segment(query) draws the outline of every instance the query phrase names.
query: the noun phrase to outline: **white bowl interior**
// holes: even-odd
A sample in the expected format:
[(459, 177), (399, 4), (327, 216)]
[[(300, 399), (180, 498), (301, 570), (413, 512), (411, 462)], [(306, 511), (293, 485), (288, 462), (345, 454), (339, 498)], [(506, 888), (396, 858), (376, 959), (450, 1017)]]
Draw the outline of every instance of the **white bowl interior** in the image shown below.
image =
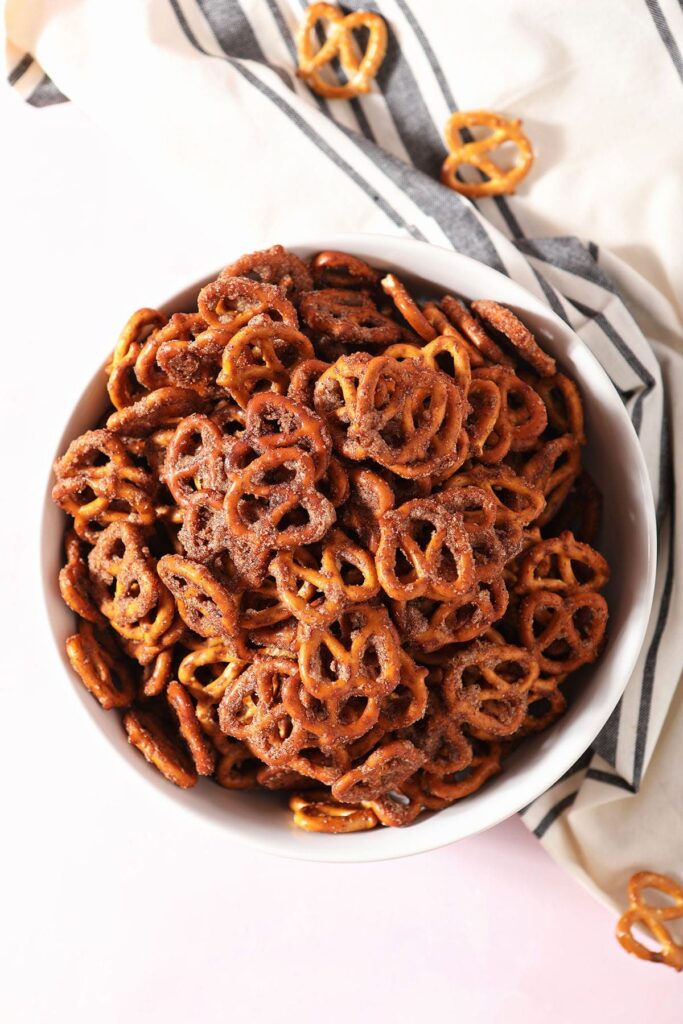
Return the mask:
[[(117, 713), (105, 713), (73, 674), (64, 652), (64, 639), (74, 631), (74, 616), (62, 602), (57, 585), (65, 517), (50, 499), (51, 480), (46, 495), (42, 535), (42, 570), (48, 619), (74, 692), (98, 728), (126, 761), (162, 794), (223, 829), (230, 836), (276, 854), (320, 861), (371, 861), (408, 855), (442, 846), (493, 826), (533, 800), (568, 770), (596, 736), (616, 704), (631, 673), (644, 638), (654, 586), (656, 532), (652, 496), (639, 443), (623, 405), (604, 371), (580, 339), (551, 311), (519, 285), (495, 271), (464, 256), (417, 241), (380, 236), (346, 235), (289, 245), (303, 257), (325, 248), (346, 250), (439, 292), (454, 292), (468, 298), (492, 298), (515, 309), (569, 375), (579, 382), (584, 402), (589, 440), (584, 460), (603, 491), (605, 531), (599, 546), (611, 565), (612, 577), (606, 594), (611, 612), (607, 645), (599, 663), (585, 670), (567, 714), (547, 732), (526, 742), (506, 763), (504, 771), (474, 795), (436, 814), (422, 817), (407, 829), (380, 828), (370, 832), (336, 836), (303, 833), (292, 825), (284, 794), (227, 791), (205, 780), (187, 792), (171, 786), (128, 744)], [(63, 452), (70, 441), (99, 420), (107, 401), (101, 367), (84, 391), (63, 432), (56, 454)], [(192, 310), (199, 287), (214, 275), (210, 275), (159, 306), (167, 312)], [(112, 342), (102, 352), (103, 362)]]

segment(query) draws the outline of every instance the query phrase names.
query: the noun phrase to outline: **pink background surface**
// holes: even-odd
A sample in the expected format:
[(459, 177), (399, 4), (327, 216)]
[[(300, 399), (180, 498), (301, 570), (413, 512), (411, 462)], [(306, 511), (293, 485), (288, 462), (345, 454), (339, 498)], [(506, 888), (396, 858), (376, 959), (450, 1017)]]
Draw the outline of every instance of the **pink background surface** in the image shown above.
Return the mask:
[[(3, 436), (12, 440), (12, 458), (25, 467), (26, 514), (1, 524), (8, 543), (0, 615), (11, 639), (0, 685), (0, 715), (20, 728), (6, 729), (0, 753), (14, 782), (3, 797), (5, 822), (10, 824), (0, 851), (1, 957), (0, 1016), (9, 1021), (129, 1022), (310, 1021), (463, 1019), (469, 1022), (610, 1021), (682, 1024), (683, 977), (626, 956), (613, 938), (614, 919), (549, 858), (517, 819), (456, 846), (404, 861), (362, 866), (319, 865), (279, 861), (230, 844), (224, 836), (160, 801), (109, 751), (70, 696), (40, 615), (37, 582), (25, 566), (36, 545), (38, 507), (50, 450), (78, 387), (113, 339), (85, 331), (83, 323), (121, 323), (132, 308), (155, 301), (184, 280), (241, 252), (249, 243), (193, 222), (191, 207), (171, 209), (136, 175), (135, 162), (149, 155), (115, 152), (70, 105), (42, 112), (23, 107), (7, 90), (0, 92), (0, 121), (7, 141), (2, 165), (5, 361), (0, 390)], [(15, 386), (30, 341), (35, 362), (35, 400), (46, 429), (27, 432)]]

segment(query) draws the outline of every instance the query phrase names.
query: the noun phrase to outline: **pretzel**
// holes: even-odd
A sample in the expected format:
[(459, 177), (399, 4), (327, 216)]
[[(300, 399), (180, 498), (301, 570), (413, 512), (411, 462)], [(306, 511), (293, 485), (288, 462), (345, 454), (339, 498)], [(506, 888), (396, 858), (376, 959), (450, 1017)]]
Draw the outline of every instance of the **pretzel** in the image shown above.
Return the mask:
[(536, 392), (510, 369), (500, 366), (478, 368), (473, 373), (473, 381), (488, 381), (495, 384), (499, 392), (500, 404), (497, 418), (481, 449), (480, 460), (487, 463), (500, 462), (509, 452), (528, 451), (534, 447), (547, 425), (547, 414), (544, 402)]
[(304, 406), (284, 395), (263, 393), (254, 396), (247, 407), (245, 440), (263, 454), (275, 449), (297, 447), (311, 456), (315, 465), (315, 481), (320, 480), (330, 464), (331, 438), (323, 420)]
[(214, 327), (225, 327), (234, 333), (248, 324), (253, 318), (264, 315), (271, 320), (296, 329), (298, 325), (298, 318), (295, 308), (279, 288), (273, 285), (251, 280), (246, 277), (235, 277), (228, 274), (221, 274), (217, 279), (204, 287), (198, 294), (198, 312), (207, 325)]
[(158, 561), (157, 570), (161, 579), (176, 599), (178, 610), (184, 622), (195, 632), (204, 637), (214, 637), (232, 641), (239, 637), (237, 618), (237, 605), (234, 597), (211, 573), (206, 567), (189, 559), (174, 555), (165, 555)]
[(127, 437), (147, 437), (160, 427), (175, 426), (180, 420), (194, 412), (201, 412), (206, 408), (207, 400), (195, 391), (187, 388), (169, 387), (162, 387), (143, 397), (133, 404), (113, 413), (106, 422), (106, 428), (113, 433)]
[(423, 312), (427, 320), (434, 328), (438, 336), (453, 338), (463, 347), (467, 354), (472, 367), (485, 365), (486, 360), (477, 347), (458, 330), (440, 307), (434, 302), (429, 301), (423, 304)]
[(154, 697), (163, 693), (171, 679), (173, 659), (173, 649), (164, 649), (148, 662), (143, 671), (142, 678), (141, 697)]
[(521, 642), (537, 657), (540, 668), (546, 673), (553, 675), (574, 671), (581, 666), (596, 660), (601, 648), (605, 633), (607, 614), (607, 607), (604, 597), (593, 591), (582, 591), (566, 595), (548, 591), (535, 591), (523, 598), (519, 606), (518, 625)]
[(186, 416), (178, 425), (168, 445), (163, 466), (163, 477), (178, 505), (185, 506), (196, 491), (226, 489), (227, 485), (223, 460), (223, 435), (213, 420), (202, 414)]
[(145, 393), (134, 371), (137, 359), (149, 334), (164, 323), (164, 316), (156, 309), (144, 308), (133, 313), (122, 330), (107, 369), (108, 378), (107, 389), (112, 405), (117, 409), (133, 404)]
[(511, 310), (495, 302), (488, 300), (476, 300), (471, 303), (472, 308), (479, 317), (504, 336), (524, 360), (531, 365), (541, 378), (553, 377), (556, 373), (556, 361), (542, 350), (529, 330)]
[(292, 372), (287, 392), (287, 396), (298, 403), (314, 409), (314, 401), (313, 397), (315, 384), (325, 370), (329, 369), (330, 364), (320, 359), (308, 359), (298, 364)]
[(222, 731), (246, 744), (250, 751), (267, 764), (274, 766), (286, 764), (304, 747), (307, 738), (306, 731), (289, 712), (283, 701), (285, 683), (298, 680), (297, 662), (284, 658), (269, 658), (246, 667), (226, 691), (219, 706), (219, 720)]
[(523, 376), (533, 387), (543, 400), (546, 406), (549, 424), (561, 435), (571, 434), (580, 445), (584, 445), (586, 441), (583, 406), (579, 391), (574, 381), (560, 372), (550, 376), (534, 378), (529, 374)]
[(538, 520), (545, 506), (545, 501), (542, 493), (535, 485), (520, 477), (510, 468), (505, 466), (485, 467), (480, 465), (467, 472), (462, 472), (446, 481), (445, 488), (448, 492), (473, 485), (485, 491), (495, 502), (495, 515), (497, 524), (513, 524), (521, 527)]
[(278, 593), (285, 608), (301, 622), (315, 626), (324, 626), (335, 619), (344, 608), (370, 600), (380, 591), (374, 560), (370, 554), (339, 530), (335, 528), (322, 543), (319, 560), (306, 549), (299, 548), (292, 552), (279, 552), (271, 564), (271, 569), (276, 580)]
[(214, 778), (215, 782), (224, 788), (235, 790), (244, 790), (252, 788), (257, 784), (258, 769), (259, 761), (251, 753), (245, 745), (235, 740), (230, 740), (226, 751), (218, 757)]
[[(113, 643), (102, 643), (90, 622), (81, 621), (78, 633), (69, 637), (66, 641), (66, 650), (71, 666), (78, 675), (86, 688), (90, 691), (104, 709), (127, 707), (135, 697), (136, 684), (132, 674), (124, 659), (114, 653)], [(100, 632), (99, 637), (104, 638)]]
[(131, 709), (123, 716), (123, 723), (129, 742), (139, 750), (148, 762), (156, 767), (166, 779), (181, 788), (190, 788), (197, 783), (197, 774), (187, 756), (177, 740), (173, 739), (158, 719), (151, 712), (141, 709)]
[(527, 711), (517, 735), (522, 737), (540, 732), (545, 730), (564, 714), (567, 706), (567, 700), (560, 687), (567, 678), (567, 673), (556, 676), (539, 676), (531, 686), (528, 695)]
[(81, 618), (93, 623), (101, 623), (103, 619), (93, 600), (92, 587), (85, 558), (86, 546), (74, 531), (70, 529), (66, 533), (64, 543), (67, 561), (59, 573), (59, 587), (62, 598), (69, 608)]
[(355, 290), (343, 289), (322, 289), (304, 294), (299, 308), (306, 327), (347, 344), (366, 345), (387, 345), (398, 341), (402, 330), (396, 322), (381, 314), (367, 294)]
[(154, 643), (170, 626), (174, 619), (175, 608), (171, 597), (159, 581), (154, 569), (154, 563), (145, 544), (141, 528), (124, 522), (110, 524), (100, 535), (88, 558), (89, 569), (99, 610), (120, 634), (130, 640), (147, 644)]
[(522, 470), (522, 477), (543, 493), (545, 500), (545, 508), (537, 518), (538, 526), (544, 526), (552, 520), (564, 503), (580, 472), (580, 447), (572, 435), (564, 435), (546, 443), (532, 455)]
[(225, 515), (224, 506), (225, 495), (222, 491), (210, 490), (200, 490), (190, 496), (184, 505), (182, 526), (178, 534), (182, 553), (192, 560), (205, 564), (213, 561), (215, 557), (227, 551), (230, 541), (230, 537)]
[(379, 542), (380, 532), (379, 522), (383, 514), (394, 506), (394, 495), (390, 486), (375, 471), (355, 467), (349, 470), (350, 494), (342, 515), (344, 526), (359, 537), (365, 548), (375, 554)]
[(352, 804), (375, 800), (396, 789), (422, 765), (425, 757), (407, 740), (395, 740), (388, 743), (380, 745), (362, 764), (341, 776), (332, 786), (332, 796), (338, 801)]
[[(442, 166), (441, 182), (470, 199), (514, 193), (517, 185), (528, 173), (534, 160), (533, 150), (527, 136), (521, 131), (521, 119), (509, 120), (488, 111), (457, 111), (450, 116), (445, 127), (445, 138), (449, 153)], [(504, 170), (486, 154), (507, 142), (514, 142), (519, 152), (518, 162), (510, 170)], [(461, 180), (457, 175), (459, 168), (468, 163), (486, 176), (486, 180), (474, 182)], [(464, 131), (481, 125), (492, 130), (487, 137), (464, 142)]]
[(374, 828), (378, 823), (378, 818), (370, 807), (344, 806), (329, 799), (326, 793), (317, 796), (306, 793), (306, 795), (293, 795), (289, 801), (289, 807), (294, 812), (293, 821), (297, 827), (310, 832), (321, 832), (335, 834), (355, 832)]
[[(472, 589), (474, 582), (474, 561), (467, 533), (461, 518), (449, 511), (434, 498), (406, 502), (394, 511), (385, 512), (380, 523), (380, 541), (376, 554), (377, 574), (383, 589), (391, 598), (403, 601), (422, 596), (444, 600), (455, 600)], [(399, 566), (401, 562), (405, 567), (402, 572)]]
[(447, 376), (424, 367), (408, 368), (390, 357), (380, 356), (370, 361), (364, 369), (357, 391), (354, 416), (349, 431), (352, 449), (344, 448), (344, 454), (357, 459), (360, 451), (404, 479), (454, 471), (467, 457), (467, 435), (461, 430), (463, 409), (461, 392)]
[(517, 593), (523, 594), (541, 590), (558, 592), (564, 594), (587, 590), (601, 590), (609, 579), (609, 567), (603, 556), (593, 548), (576, 540), (571, 532), (565, 532), (557, 537), (550, 538), (531, 547), (521, 562), (515, 588)]
[[(338, 7), (327, 3), (314, 3), (307, 8), (306, 13), (297, 33), (298, 77), (304, 79), (313, 91), (323, 97), (334, 99), (348, 99), (370, 91), (371, 84), (385, 56), (387, 44), (387, 30), (384, 20), (377, 14), (358, 10), (345, 16)], [(321, 70), (337, 57), (347, 79), (344, 84), (332, 84), (323, 77)], [(368, 29), (369, 37), (363, 54), (358, 57), (353, 30)], [(321, 21), (325, 23), (326, 39), (316, 50), (313, 40), (314, 30)]]
[(345, 696), (352, 690), (368, 697), (383, 697), (395, 689), (399, 680), (400, 666), (398, 637), (385, 609), (367, 604), (353, 605), (339, 613), (336, 619), (336, 628), (300, 624), (298, 657), (302, 683), (310, 695), (321, 700)]
[(358, 288), (373, 288), (378, 282), (380, 278), (379, 273), (362, 260), (350, 254), (337, 251), (326, 250), (317, 254), (311, 261), (311, 271), (316, 287), (321, 288), (339, 288), (343, 289)]
[(180, 734), (185, 741), (189, 750), (198, 775), (203, 776), (211, 776), (215, 769), (215, 756), (214, 752), (204, 735), (198, 721), (194, 705), (187, 691), (180, 683), (173, 681), (168, 686), (166, 691), (167, 699), (177, 718)]
[(306, 264), (296, 255), (286, 250), (280, 245), (275, 245), (270, 248), (245, 255), (229, 265), (222, 272), (221, 277), (233, 277), (246, 278), (278, 287), (290, 302), (297, 302), (303, 294), (312, 288), (312, 278)]
[[(675, 941), (664, 922), (683, 918), (683, 887), (666, 876), (649, 871), (642, 871), (633, 875), (628, 884), (629, 907), (619, 919), (616, 929), (616, 937), (625, 950), (641, 959), (656, 963), (662, 963), (672, 967), (678, 972), (683, 971), (683, 944)], [(633, 927), (637, 923), (649, 932), (661, 948), (656, 950), (649, 949), (633, 936)], [(662, 906), (654, 906), (645, 901), (643, 895), (644, 889), (652, 889), (669, 897), (672, 902)]]
[(455, 716), (465, 721), (470, 729), (481, 738), (492, 739), (511, 735), (519, 729), (527, 713), (528, 693), (538, 678), (538, 665), (530, 653), (524, 649), (501, 643), (480, 642), (472, 645), (452, 661), (444, 676), (443, 693), (447, 708)]
[(391, 297), (397, 309), (408, 323), (424, 341), (431, 342), (436, 338), (436, 331), (426, 318), (401, 281), (393, 274), (388, 274), (381, 280), (381, 285), (384, 292)]
[(486, 781), (501, 770), (501, 761), (502, 749), (499, 743), (482, 744), (482, 749), (474, 753), (471, 762), (466, 768), (451, 775), (437, 775), (427, 768), (421, 775), (425, 792), (427, 795), (450, 803), (476, 792)]
[(382, 734), (392, 731), (408, 728), (423, 717), (427, 706), (428, 692), (425, 680), (427, 669), (419, 665), (404, 651), (400, 651), (400, 675), (398, 685), (381, 701), (378, 728)]
[(422, 651), (432, 652), (453, 643), (463, 643), (476, 639), (505, 614), (509, 598), (507, 589), (501, 578), (491, 582), (483, 581), (467, 594), (456, 601), (436, 601), (425, 598), (419, 598), (404, 602), (393, 602), (392, 607), (394, 617), (400, 632), (410, 644)]
[(222, 387), (227, 388), (239, 406), (245, 408), (254, 392), (265, 382), (275, 391), (281, 394), (286, 392), (293, 369), (300, 363), (313, 357), (314, 351), (310, 340), (294, 326), (285, 321), (276, 323), (268, 319), (261, 322), (250, 323), (235, 333), (223, 351), (222, 368), (216, 382)]
[(305, 747), (289, 761), (289, 771), (294, 771), (306, 779), (305, 787), (299, 786), (294, 788), (310, 788), (315, 783), (326, 785), (330, 785), (344, 773), (351, 766), (351, 744), (345, 745), (339, 742), (335, 742), (330, 745), (318, 742), (317, 738), (311, 737), (307, 742), (311, 745)]
[(602, 520), (602, 496), (595, 483), (588, 473), (584, 470), (576, 477), (564, 501), (550, 521), (553, 531), (561, 531), (568, 529), (582, 542), (594, 545), (599, 534)]
[(470, 313), (462, 301), (456, 299), (448, 294), (441, 299), (441, 309), (451, 323), (455, 325), (473, 349), (483, 357), (483, 361), (503, 366), (512, 366), (512, 360), (488, 334), (479, 320)]
[(206, 330), (207, 325), (203, 318), (197, 314), (175, 313), (164, 324), (163, 320), (157, 330), (153, 331), (140, 348), (134, 366), (136, 378), (143, 387), (151, 391), (170, 386), (174, 384), (166, 369), (159, 365), (158, 358), (160, 347), (165, 343), (188, 345)]
[[(201, 395), (220, 398), (221, 392), (215, 380), (221, 369), (223, 353), (232, 336), (230, 330), (215, 328), (208, 328), (189, 340), (179, 339), (162, 340), (158, 346), (156, 354), (156, 360), (161, 372), (165, 374), (171, 385), (195, 390)], [(167, 329), (163, 329), (158, 334), (163, 335)]]

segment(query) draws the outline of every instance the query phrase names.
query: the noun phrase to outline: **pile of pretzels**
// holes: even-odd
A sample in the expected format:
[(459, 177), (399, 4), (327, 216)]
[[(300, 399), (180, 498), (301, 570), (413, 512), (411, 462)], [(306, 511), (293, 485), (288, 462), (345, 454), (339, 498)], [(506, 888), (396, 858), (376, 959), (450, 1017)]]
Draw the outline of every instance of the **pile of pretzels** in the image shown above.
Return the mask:
[(104, 709), (119, 709), (129, 740), (171, 783), (189, 788), (203, 775), (230, 789), (260, 787), (290, 791), (295, 825), (331, 833), (405, 824), (476, 792), (524, 737), (547, 727), (565, 711), (569, 674), (598, 658), (606, 635), (608, 563), (593, 547), (600, 523), (600, 493), (580, 464), (585, 424), (579, 391), (512, 311), (493, 302), (412, 296), (405, 283), (350, 254), (325, 250), (307, 262), (276, 245), (238, 259), (199, 292), (196, 310), (169, 315), (143, 308), (129, 318), (106, 370), (111, 410), (102, 423), (75, 440), (55, 465), (54, 501), (70, 516), (60, 593), (78, 618), (78, 631), (66, 641), (70, 663)]

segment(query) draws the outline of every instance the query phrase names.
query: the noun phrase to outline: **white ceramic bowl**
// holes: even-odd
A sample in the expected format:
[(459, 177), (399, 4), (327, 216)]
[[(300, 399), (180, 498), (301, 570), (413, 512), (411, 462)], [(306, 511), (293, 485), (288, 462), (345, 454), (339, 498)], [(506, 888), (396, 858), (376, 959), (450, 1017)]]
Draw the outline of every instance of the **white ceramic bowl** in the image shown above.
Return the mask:
[[(43, 521), (42, 560), (45, 597), (50, 625), (71, 686), (91, 720), (70, 723), (77, 744), (79, 729), (97, 727), (140, 777), (140, 785), (156, 786), (161, 797), (172, 800), (224, 829), (226, 836), (279, 855), (309, 860), (360, 862), (405, 856), (443, 846), (491, 827), (532, 801), (568, 770), (596, 736), (616, 704), (633, 669), (644, 638), (653, 593), (656, 552), (655, 520), (650, 486), (638, 441), (622, 402), (600, 365), (579, 338), (540, 301), (505, 276), (467, 257), (411, 239), (361, 235), (322, 238), (289, 246), (304, 257), (323, 249), (345, 250), (441, 292), (455, 292), (470, 299), (489, 298), (513, 307), (567, 373), (579, 383), (584, 401), (589, 441), (584, 460), (603, 491), (606, 529), (599, 545), (611, 564), (612, 578), (606, 594), (610, 610), (608, 645), (598, 663), (586, 671), (567, 714), (547, 732), (526, 742), (505, 764), (504, 772), (472, 796), (436, 814), (425, 816), (406, 829), (379, 828), (373, 831), (337, 836), (305, 833), (293, 827), (283, 794), (227, 791), (205, 780), (187, 792), (170, 785), (127, 743), (118, 714), (103, 711), (71, 671), (64, 653), (64, 640), (74, 630), (74, 617), (61, 601), (56, 580), (61, 563), (65, 516), (50, 502), (48, 485)], [(61, 454), (72, 439), (95, 424), (106, 406), (104, 377), (100, 367), (72, 413), (55, 452)], [(166, 312), (191, 310), (198, 290), (213, 274), (159, 305)], [(102, 339), (102, 361), (114, 339)], [(226, 252), (226, 262), (239, 254)]]

